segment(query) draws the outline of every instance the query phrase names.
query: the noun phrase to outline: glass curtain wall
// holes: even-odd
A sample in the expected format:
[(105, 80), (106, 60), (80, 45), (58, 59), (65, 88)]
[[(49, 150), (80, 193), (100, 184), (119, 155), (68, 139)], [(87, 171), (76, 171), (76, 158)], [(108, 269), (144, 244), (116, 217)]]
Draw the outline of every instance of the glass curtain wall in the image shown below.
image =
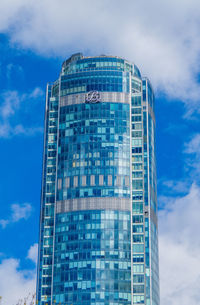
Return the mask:
[(159, 305), (158, 253), (157, 234), (157, 210), (156, 187), (154, 95), (149, 80), (141, 78), (140, 72), (136, 66), (121, 58), (113, 56), (85, 57), (79, 53), (72, 56), (63, 63), (59, 79), (47, 87), (42, 187), (40, 227), (39, 257), (37, 283), (37, 299), (39, 305), (50, 304), (99, 305), (136, 304)]

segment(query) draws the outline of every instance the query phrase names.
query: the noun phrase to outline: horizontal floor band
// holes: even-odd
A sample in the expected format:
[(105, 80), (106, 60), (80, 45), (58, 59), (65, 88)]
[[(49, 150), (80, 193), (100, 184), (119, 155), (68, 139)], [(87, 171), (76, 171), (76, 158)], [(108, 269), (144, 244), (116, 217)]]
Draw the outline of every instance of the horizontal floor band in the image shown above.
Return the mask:
[[(129, 93), (117, 92), (100, 92), (100, 102), (125, 103), (129, 104), (131, 100), (130, 98), (130, 94)], [(60, 107), (69, 105), (86, 103), (85, 98), (86, 100), (86, 93), (78, 93), (80, 94), (76, 94), (61, 96), (60, 101)]]
[(102, 197), (104, 198), (98, 197), (94, 197), (90, 198), (81, 198), (65, 200), (61, 201), (57, 201), (56, 206), (56, 213), (63, 213), (72, 211), (89, 210), (116, 210), (129, 211), (131, 210), (131, 206), (130, 199), (128, 198), (107, 197)]

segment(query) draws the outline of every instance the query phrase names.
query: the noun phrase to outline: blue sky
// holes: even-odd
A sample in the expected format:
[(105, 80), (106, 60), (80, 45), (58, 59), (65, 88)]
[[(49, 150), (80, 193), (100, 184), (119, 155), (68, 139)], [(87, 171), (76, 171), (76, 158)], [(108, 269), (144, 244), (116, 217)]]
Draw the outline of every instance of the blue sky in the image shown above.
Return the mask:
[[(71, 3), (60, 0), (31, 1), (19, 0), (15, 1), (7, 0), (0, 3), (1, 18), (0, 23), (0, 153), (1, 182), (0, 187), (0, 234), (1, 238), (0, 255), (0, 293), (3, 305), (10, 305), (35, 289), (35, 265), (38, 236), (43, 142), (43, 127), (46, 83), (56, 80), (59, 74), (62, 62), (73, 53), (80, 51), (85, 55), (110, 54), (121, 56), (136, 63), (144, 76), (150, 79), (155, 90), (156, 100), (156, 135), (159, 217), (159, 234), (161, 294), (161, 305), (178, 305), (199, 304), (200, 266), (200, 241), (199, 237), (200, 199), (200, 120), (199, 101), (200, 91), (199, 76), (200, 38), (199, 33), (200, 3), (196, 0), (159, 1), (155, 0), (145, 1), (106, 1), (77, 0)], [(11, 295), (9, 286), (14, 287)]]

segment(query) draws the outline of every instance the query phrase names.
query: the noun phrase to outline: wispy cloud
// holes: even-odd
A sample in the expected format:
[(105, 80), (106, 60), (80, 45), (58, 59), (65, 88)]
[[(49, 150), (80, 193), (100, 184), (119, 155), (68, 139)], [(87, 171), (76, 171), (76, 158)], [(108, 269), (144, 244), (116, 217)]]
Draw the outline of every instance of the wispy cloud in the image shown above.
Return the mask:
[(25, 126), (29, 124), (29, 122), (26, 122), (26, 125), (19, 123), (20, 115), (23, 115), (23, 113), (28, 107), (30, 112), (33, 107), (33, 101), (39, 99), (44, 98), (44, 92), (39, 88), (35, 88), (32, 92), (20, 94), (20, 93), (16, 91), (6, 91), (0, 96), (1, 100), (0, 109), (0, 138), (8, 138), (19, 135), (32, 136), (39, 132), (42, 132), (43, 128), (39, 126)]
[(25, 220), (29, 218), (32, 210), (32, 206), (28, 203), (24, 203), (23, 205), (16, 204), (12, 204), (11, 208), (12, 212), (11, 219), (13, 222), (17, 222), (21, 219), (25, 219)]
[[(199, 27), (200, 11), (198, 10), (199, 0), (179, 0), (175, 2), (171, 0), (132, 1), (118, 2), (111, 0), (94, 1), (90, 0), (83, 1), (79, 0), (70, 2), (47, 0), (41, 2), (35, 1), (29, 2), (22, 0), (14, 2), (10, 0), (0, 2), (1, 15), (0, 32), (8, 34), (12, 42), (23, 48), (27, 48), (46, 55), (67, 56), (72, 52), (83, 51), (87, 54), (100, 54), (105, 53), (123, 56), (134, 61), (149, 77), (158, 91), (163, 91), (170, 97), (178, 98), (188, 103), (190, 108), (196, 107), (195, 102), (199, 100), (200, 91), (198, 83), (200, 44)], [(70, 30), (66, 36), (66, 28)]]
[(185, 143), (184, 147), (185, 161), (185, 170), (188, 174), (189, 175), (198, 178), (200, 177), (200, 161), (199, 163), (200, 157), (200, 134), (197, 133), (192, 136), (189, 141)]
[(41, 127), (24, 127), (24, 126), (20, 124), (15, 126), (14, 127), (7, 123), (3, 123), (5, 124), (0, 125), (0, 137), (3, 138), (9, 138), (15, 136), (21, 135), (28, 136), (34, 136), (35, 134), (43, 132), (43, 128)]
[(185, 148), (184, 152), (188, 154), (200, 154), (200, 134), (195, 134), (190, 140), (188, 143), (185, 143)]
[(29, 203), (25, 203), (23, 204), (12, 204), (11, 207), (11, 211), (10, 216), (6, 219), (0, 219), (0, 224), (2, 228), (6, 228), (6, 226), (12, 223), (15, 223), (23, 219), (27, 220), (30, 216), (32, 212), (32, 207)]
[(9, 63), (8, 65), (7, 63), (6, 70), (6, 74), (7, 80), (10, 86), (11, 83), (12, 85), (13, 79), (13, 75), (16, 78), (21, 80), (22, 82), (24, 79), (24, 72), (22, 66), (21, 66), (17, 64)]
[(3, 227), (1, 228), (5, 228), (9, 223), (9, 220), (5, 219), (0, 219), (0, 225)]
[[(182, 149), (180, 149), (179, 159), (181, 165), (179, 178), (173, 180), (168, 177), (164, 176), (158, 179), (158, 186), (160, 190), (159, 199), (161, 203), (169, 200), (169, 196), (178, 197), (185, 195), (189, 192), (191, 186), (195, 181), (199, 186), (200, 170), (200, 133), (190, 134), (187, 133), (187, 136), (185, 136), (185, 142), (182, 143)], [(162, 208), (163, 204), (159, 206)]]
[(180, 181), (172, 180), (163, 180), (162, 183), (163, 187), (164, 186), (167, 193), (172, 195), (186, 193), (188, 192), (190, 186), (190, 182), (185, 180)]
[(3, 102), (2, 103), (0, 107), (0, 114), (2, 118), (2, 119), (6, 119), (11, 116), (14, 115), (15, 111), (19, 108), (20, 104), (20, 103), (23, 98), (20, 98), (18, 93), (15, 91), (9, 91), (5, 93), (4, 93), (2, 97)]

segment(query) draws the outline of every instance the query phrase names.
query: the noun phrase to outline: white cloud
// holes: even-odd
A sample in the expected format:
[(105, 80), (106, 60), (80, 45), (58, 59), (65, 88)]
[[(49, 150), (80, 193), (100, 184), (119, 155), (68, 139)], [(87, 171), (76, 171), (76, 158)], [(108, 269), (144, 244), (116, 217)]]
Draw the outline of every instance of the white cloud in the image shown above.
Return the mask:
[(86, 54), (115, 54), (134, 61), (152, 81), (156, 89), (164, 91), (168, 96), (189, 101), (191, 106), (193, 101), (198, 101), (200, 91), (197, 80), (199, 69), (200, 42), (199, 29), (200, 12), (198, 0), (167, 0), (135, 1), (127, 0), (123, 2), (111, 0), (94, 1), (90, 0), (62, 1), (46, 0), (42, 1), (8, 0), (0, 2), (0, 8), (2, 17), (0, 23), (0, 32), (8, 34), (13, 42), (22, 47), (30, 48), (42, 54), (68, 56), (73, 52), (82, 51)]
[(8, 219), (0, 219), (0, 225), (1, 225), (3, 229), (8, 225), (12, 223), (15, 223), (22, 219), (23, 219), (27, 220), (30, 216), (32, 212), (32, 207), (29, 203), (25, 203), (23, 204), (12, 204), (11, 207), (11, 213)]
[(36, 243), (32, 246), (31, 246), (28, 252), (27, 258), (31, 259), (35, 264), (37, 264), (38, 252), (38, 244)]
[[(36, 87), (32, 92), (20, 94), (18, 91), (9, 91), (11, 90), (5, 92), (0, 96), (1, 100), (0, 109), (0, 138), (8, 138), (19, 135), (32, 136), (39, 132), (43, 131), (43, 127), (33, 126), (25, 126), (19, 122), (20, 113), (23, 117), (23, 111), (26, 111), (27, 108), (33, 107), (33, 101), (40, 99), (44, 99), (44, 93), (40, 88)], [(29, 122), (25, 123), (29, 125)]]
[[(23, 305), (26, 297), (27, 305), (31, 301), (33, 294), (34, 296), (36, 285), (36, 269), (20, 269), (20, 260), (13, 258), (8, 258), (10, 259), (5, 259), (1, 261), (0, 266), (0, 294), (2, 297), (2, 305), (7, 305), (16, 304), (21, 298)], [(35, 245), (29, 249), (28, 253), (31, 253)]]
[(159, 234), (160, 256), (160, 273), (161, 295), (161, 304), (164, 305), (178, 305), (176, 304), (186, 305), (190, 304), (199, 305), (200, 293), (199, 289), (200, 283), (200, 242), (199, 238), (200, 200), (200, 188), (194, 184), (187, 195), (179, 198), (169, 198), (168, 203), (166, 200), (164, 208), (160, 213), (159, 222)]

